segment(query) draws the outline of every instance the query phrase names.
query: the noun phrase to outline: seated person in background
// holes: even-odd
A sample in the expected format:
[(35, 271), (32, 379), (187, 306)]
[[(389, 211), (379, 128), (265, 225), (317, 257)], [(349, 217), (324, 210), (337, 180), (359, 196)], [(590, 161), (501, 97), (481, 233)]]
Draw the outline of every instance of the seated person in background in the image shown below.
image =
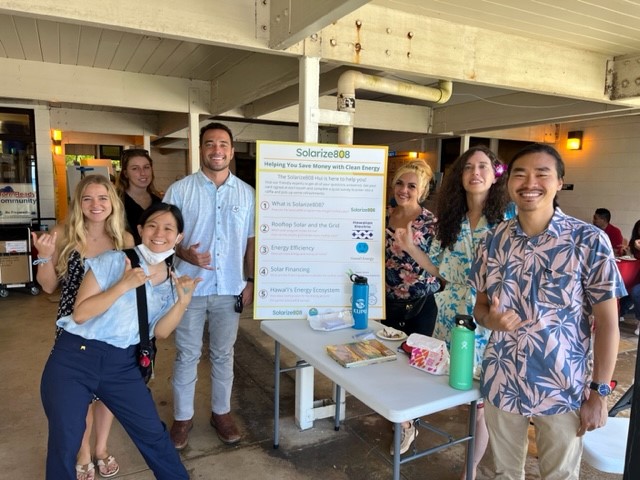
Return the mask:
[(610, 240), (613, 249), (616, 256), (623, 255), (625, 248), (623, 236), (621, 230), (610, 223), (611, 217), (611, 213), (608, 209), (602, 208), (597, 208), (593, 217), (593, 224), (605, 231)]
[(631, 236), (628, 245), (624, 247), (624, 254), (632, 256), (640, 260), (640, 219), (634, 225)]
[[(619, 310), (621, 318), (628, 312), (633, 311), (635, 317), (639, 322), (635, 332), (636, 336), (640, 334), (640, 284), (637, 284), (630, 289), (628, 296), (624, 297), (620, 300), (620, 310)], [(632, 256), (639, 260), (640, 260), (640, 219), (634, 225), (628, 246), (625, 247), (624, 254)]]

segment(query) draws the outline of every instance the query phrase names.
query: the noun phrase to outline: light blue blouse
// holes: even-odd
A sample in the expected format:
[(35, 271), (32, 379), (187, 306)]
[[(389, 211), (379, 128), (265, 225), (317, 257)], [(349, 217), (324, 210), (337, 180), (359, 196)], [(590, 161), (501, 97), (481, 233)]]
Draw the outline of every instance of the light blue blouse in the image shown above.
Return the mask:
[[(73, 319), (73, 314), (59, 318), (56, 324), (68, 332), (89, 339), (102, 341), (119, 348), (125, 348), (140, 343), (136, 294), (136, 288), (128, 291), (120, 297), (103, 313), (96, 316), (81, 324), (77, 324)], [(126, 255), (121, 251), (108, 251), (98, 256), (85, 260), (85, 273), (92, 270), (102, 292), (118, 282), (124, 273)], [(150, 280), (146, 284), (146, 290), (150, 337), (153, 337), (153, 330), (155, 325), (177, 300), (177, 295), (172, 290), (171, 281), (169, 277), (168, 279), (152, 288)], [(140, 263), (144, 271), (149, 274), (147, 266), (141, 256)]]

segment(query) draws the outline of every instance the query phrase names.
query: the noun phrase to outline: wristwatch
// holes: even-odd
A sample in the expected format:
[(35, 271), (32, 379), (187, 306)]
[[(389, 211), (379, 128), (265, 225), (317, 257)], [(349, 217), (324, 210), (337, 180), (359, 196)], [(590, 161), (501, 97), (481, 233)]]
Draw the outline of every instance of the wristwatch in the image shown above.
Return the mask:
[(617, 383), (617, 382), (613, 381), (609, 384), (605, 383), (597, 383), (592, 381), (589, 386), (590, 390), (595, 390), (600, 396), (605, 397), (611, 394)]

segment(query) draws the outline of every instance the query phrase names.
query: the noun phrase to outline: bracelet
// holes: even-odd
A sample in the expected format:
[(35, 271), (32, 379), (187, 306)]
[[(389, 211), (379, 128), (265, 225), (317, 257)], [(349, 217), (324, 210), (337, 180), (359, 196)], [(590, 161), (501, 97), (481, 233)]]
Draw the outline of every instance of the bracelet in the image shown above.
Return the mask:
[(254, 278), (252, 277), (247, 277), (246, 280), (246, 282), (249, 282), (254, 283)]
[(51, 256), (49, 257), (43, 257), (45, 258), (38, 257), (38, 259), (32, 262), (34, 266), (35, 265), (45, 264), (51, 261), (52, 257)]

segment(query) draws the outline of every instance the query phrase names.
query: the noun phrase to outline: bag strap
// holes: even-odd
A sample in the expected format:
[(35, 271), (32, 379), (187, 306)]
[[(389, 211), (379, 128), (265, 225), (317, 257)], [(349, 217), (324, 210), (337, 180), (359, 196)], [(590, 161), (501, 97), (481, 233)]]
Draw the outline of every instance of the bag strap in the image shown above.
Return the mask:
[[(136, 293), (138, 313), (138, 318), (140, 337), (140, 341), (141, 353), (147, 352), (149, 355), (151, 348), (149, 337), (148, 313), (147, 306), (146, 289), (144, 284), (136, 288)], [(140, 266), (140, 262), (139, 257), (134, 248), (122, 250), (130, 260), (132, 269)]]

